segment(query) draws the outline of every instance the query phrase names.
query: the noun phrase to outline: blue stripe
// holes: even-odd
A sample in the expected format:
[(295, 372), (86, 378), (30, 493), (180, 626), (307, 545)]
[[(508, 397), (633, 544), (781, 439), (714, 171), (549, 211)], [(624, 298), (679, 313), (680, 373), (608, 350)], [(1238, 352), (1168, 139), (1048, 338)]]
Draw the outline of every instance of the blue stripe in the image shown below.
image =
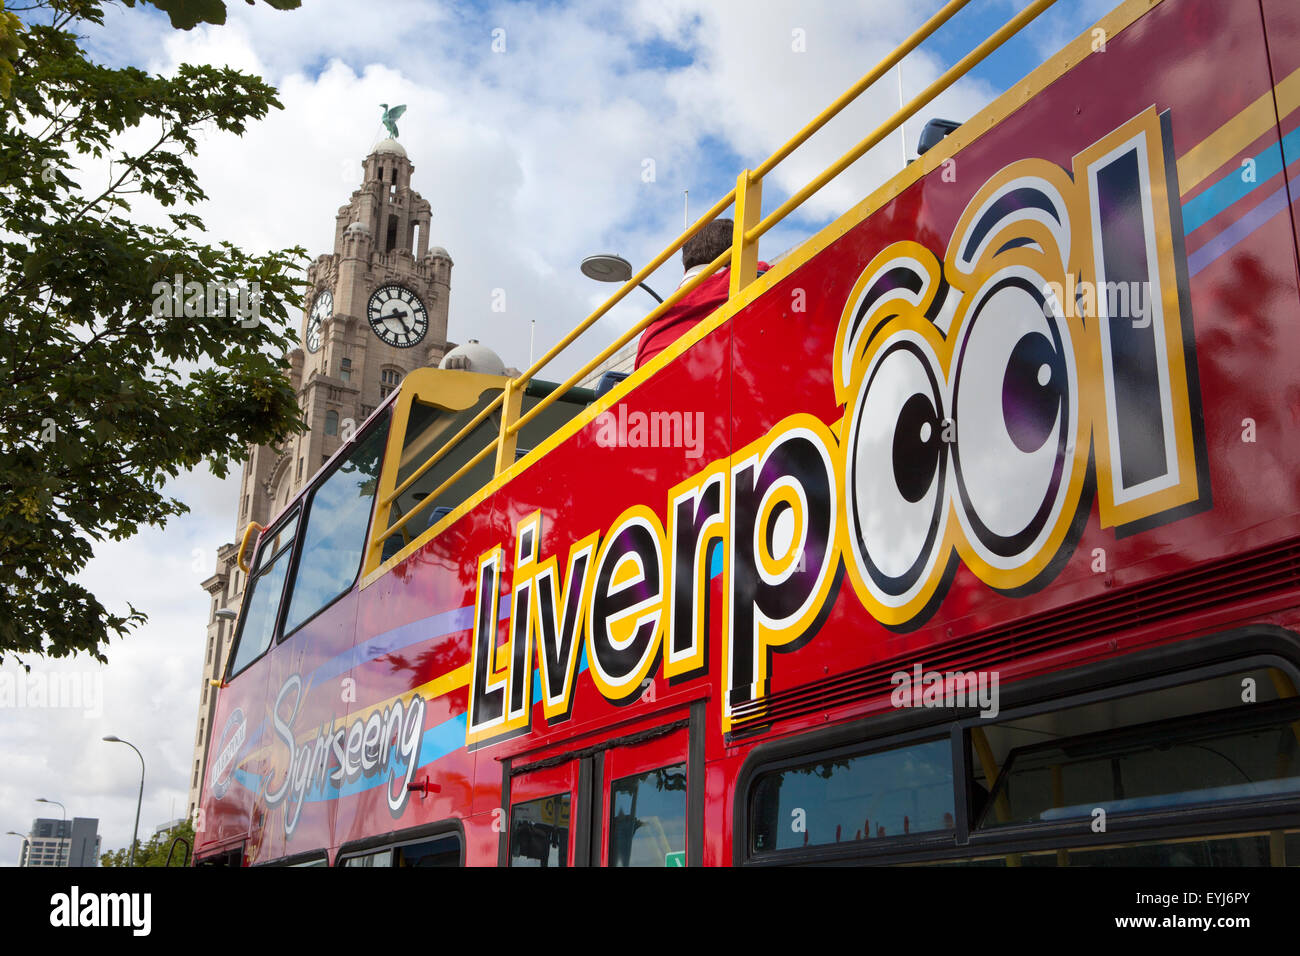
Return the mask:
[(1300, 176), (1297, 176), (1213, 238), (1204, 246), (1188, 257), (1187, 263), (1189, 277), (1194, 276), (1211, 263), (1247, 237), (1266, 222), (1285, 209), (1288, 201), (1287, 194), (1288, 185), (1293, 190), (1300, 185)]
[[(545, 699), (542, 694), (541, 683), (540, 668), (533, 667), (532, 694), (531, 702), (539, 702)], [(580, 674), (587, 670), (588, 666), (587, 658), (585, 648), (585, 642), (582, 642), (580, 650), (580, 657), (577, 668), (577, 673)], [(580, 636), (576, 639), (581, 640)]]
[[(326, 661), (310, 675), (311, 682), (316, 683), (346, 672), (354, 667), (379, 657), (425, 642), (473, 628), (473, 604), (429, 616), (382, 633)], [(507, 620), (510, 610), (510, 593), (500, 596), (497, 621)]]
[(1241, 168), (1231, 171), (1204, 192), (1183, 205), (1184, 231), (1188, 235), (1283, 171), (1284, 167), (1283, 155), (1292, 159), (1300, 157), (1300, 127), (1283, 137), (1280, 144), (1275, 143), (1253, 158), (1255, 166), (1253, 178), (1246, 182)]

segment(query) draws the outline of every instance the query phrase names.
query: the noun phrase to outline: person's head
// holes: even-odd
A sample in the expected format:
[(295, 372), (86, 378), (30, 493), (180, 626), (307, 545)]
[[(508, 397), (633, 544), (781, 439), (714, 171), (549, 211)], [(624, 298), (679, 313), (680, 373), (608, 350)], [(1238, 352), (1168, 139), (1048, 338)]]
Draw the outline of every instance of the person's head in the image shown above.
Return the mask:
[(699, 265), (706, 265), (731, 248), (734, 224), (732, 219), (717, 219), (707, 225), (687, 241), (682, 248), (682, 259), (684, 271)]

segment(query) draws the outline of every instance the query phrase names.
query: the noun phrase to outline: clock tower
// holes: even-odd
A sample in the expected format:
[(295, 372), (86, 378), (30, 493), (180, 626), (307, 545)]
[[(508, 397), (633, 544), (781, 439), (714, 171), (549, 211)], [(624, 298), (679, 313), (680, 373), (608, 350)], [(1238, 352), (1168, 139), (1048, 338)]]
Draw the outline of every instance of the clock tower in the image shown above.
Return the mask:
[[(425, 365), (436, 366), (450, 347), (446, 339), (452, 261), (445, 248), (429, 246), (431, 205), (410, 187), (413, 167), (402, 145), (390, 137), (376, 144), (363, 163), (363, 182), (337, 214), (333, 252), (316, 258), (307, 271), (308, 286), (303, 303), (302, 351), (290, 357), (299, 400), (310, 429), (283, 449), (265, 479), (270, 518), (341, 445), (349, 419), (356, 428), (412, 369)], [(266, 520), (251, 513), (246, 520)]]
[[(309, 430), (277, 446), (255, 446), (244, 465), (236, 521), (236, 542), (250, 520), (266, 525), (412, 369), (437, 365), (452, 346), (446, 339), (452, 259), (443, 247), (429, 247), (431, 205), (410, 187), (414, 167), (395, 137), (378, 141), (362, 164), (362, 183), (337, 213), (333, 252), (318, 257), (308, 269), (299, 348), (289, 354), (290, 376)], [(239, 609), (247, 577), (235, 566), (236, 546), (232, 543), (218, 549), (217, 572), (201, 584), (212, 597), (189, 801), (190, 812), (197, 804), (206, 761), (216, 696), (208, 681), (221, 676), (234, 632), (234, 623), (218, 611)], [(399, 108), (385, 113), (386, 121), (401, 114)]]

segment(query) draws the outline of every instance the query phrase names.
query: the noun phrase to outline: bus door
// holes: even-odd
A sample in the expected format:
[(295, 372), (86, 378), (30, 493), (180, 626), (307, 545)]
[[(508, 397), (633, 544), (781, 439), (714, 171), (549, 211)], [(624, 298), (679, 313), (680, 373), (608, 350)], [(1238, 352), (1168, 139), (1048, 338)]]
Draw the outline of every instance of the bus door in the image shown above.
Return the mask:
[(585, 785), (587, 774), (583, 772), (583, 765), (589, 766), (590, 760), (571, 759), (560, 764), (513, 774), (509, 783), (509, 808), (505, 853), (506, 865), (514, 867), (571, 867), (586, 854), (575, 854), (574, 825), (579, 803), (580, 781)]
[(685, 866), (687, 861), (688, 836), (688, 727), (683, 725), (667, 733), (612, 746), (602, 754), (603, 839), (599, 857), (602, 865), (620, 867), (635, 866), (658, 867)]

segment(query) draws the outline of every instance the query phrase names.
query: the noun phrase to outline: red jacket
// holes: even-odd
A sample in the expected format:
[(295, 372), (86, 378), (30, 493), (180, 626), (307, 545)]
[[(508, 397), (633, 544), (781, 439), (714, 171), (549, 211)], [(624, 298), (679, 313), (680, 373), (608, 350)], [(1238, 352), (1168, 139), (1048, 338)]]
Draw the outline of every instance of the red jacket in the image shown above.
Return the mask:
[[(729, 267), (723, 267), (646, 328), (639, 339), (635, 368), (640, 368), (685, 333), (695, 324), (708, 316), (728, 300), (730, 274)], [(760, 274), (770, 268), (766, 262), (759, 262), (757, 267)]]

